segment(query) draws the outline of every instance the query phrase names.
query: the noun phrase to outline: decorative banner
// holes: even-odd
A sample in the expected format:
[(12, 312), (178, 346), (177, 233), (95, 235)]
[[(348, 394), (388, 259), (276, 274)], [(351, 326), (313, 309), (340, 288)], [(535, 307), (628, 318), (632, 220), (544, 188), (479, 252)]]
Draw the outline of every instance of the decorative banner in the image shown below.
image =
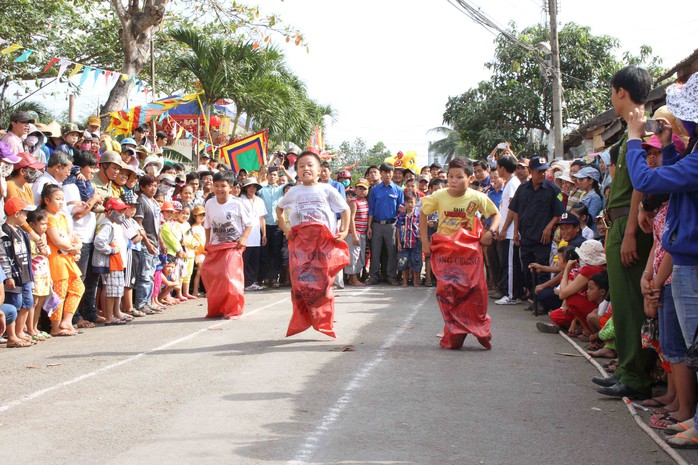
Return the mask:
[(58, 73), (57, 78), (60, 78), (65, 72), (67, 68), (71, 63), (70, 61), (63, 59), (62, 59), (60, 63), (60, 65)]
[(93, 68), (90, 66), (84, 66), (84, 70), (81, 77), (79, 84), (80, 87), (82, 87), (86, 80), (90, 72), (91, 72)]
[(324, 144), (324, 140), (322, 127), (316, 124), (313, 134), (307, 143), (307, 147), (316, 149), (319, 153), (325, 150)]
[(21, 45), (17, 44), (13, 44), (9, 46), (1, 50), (0, 49), (0, 54), (6, 55), (14, 52), (23, 48)]
[(244, 168), (249, 172), (256, 171), (266, 164), (267, 158), (268, 131), (264, 130), (220, 148), (220, 158), (227, 164), (232, 167), (236, 173)]
[(27, 50), (15, 59), (14, 62), (19, 63), (26, 62), (31, 55), (34, 51), (29, 49), (27, 49)]
[(95, 86), (102, 72), (103, 71), (99, 69), (95, 69), (93, 75), (94, 83), (93, 81), (93, 86)]
[(68, 77), (71, 77), (77, 74), (83, 67), (84, 66), (80, 64), (76, 64), (75, 68), (68, 74)]
[(42, 73), (46, 73), (52, 66), (60, 61), (60, 58), (53, 57), (45, 67), (42, 72)]

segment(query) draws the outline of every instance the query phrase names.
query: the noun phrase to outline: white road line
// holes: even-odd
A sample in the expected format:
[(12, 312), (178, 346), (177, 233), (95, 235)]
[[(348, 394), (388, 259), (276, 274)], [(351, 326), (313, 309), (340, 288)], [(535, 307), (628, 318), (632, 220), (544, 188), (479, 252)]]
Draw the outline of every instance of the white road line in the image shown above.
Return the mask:
[[(48, 393), (71, 385), (80, 382), (116, 368), (133, 362), (144, 356), (163, 350), (195, 337), (207, 331), (212, 328), (220, 327), (229, 323), (234, 320), (225, 320), (210, 326), (196, 331), (188, 335), (171, 341), (150, 350), (143, 352), (77, 377), (32, 393), (21, 399), (16, 400), (0, 406), (0, 413), (4, 412), (27, 402), (43, 396)], [(248, 317), (260, 311), (291, 299), (289, 296), (264, 306), (255, 309), (242, 315)]]
[(300, 465), (307, 464), (316, 450), (322, 436), (330, 430), (353, 399), (353, 393), (361, 386), (361, 382), (366, 379), (377, 366), (383, 361), (387, 351), (406, 330), (411, 322), (427, 301), (432, 298), (431, 289), (425, 298), (418, 303), (416, 309), (406, 317), (398, 329), (387, 337), (376, 353), (375, 357), (363, 365), (356, 373), (346, 386), (343, 394), (335, 403), (317, 425), (315, 429), (307, 436), (304, 442), (288, 465)]

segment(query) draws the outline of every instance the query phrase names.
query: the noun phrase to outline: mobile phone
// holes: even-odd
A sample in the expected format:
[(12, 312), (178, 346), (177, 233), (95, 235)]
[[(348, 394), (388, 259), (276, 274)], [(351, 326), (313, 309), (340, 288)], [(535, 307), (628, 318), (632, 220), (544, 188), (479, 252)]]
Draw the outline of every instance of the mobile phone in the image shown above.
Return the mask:
[(663, 126), (662, 122), (654, 119), (648, 119), (645, 124), (645, 132), (657, 134), (661, 133), (663, 129)]
[(497, 148), (501, 150), (507, 149), (508, 146), (507, 143), (503, 142), (497, 145)]

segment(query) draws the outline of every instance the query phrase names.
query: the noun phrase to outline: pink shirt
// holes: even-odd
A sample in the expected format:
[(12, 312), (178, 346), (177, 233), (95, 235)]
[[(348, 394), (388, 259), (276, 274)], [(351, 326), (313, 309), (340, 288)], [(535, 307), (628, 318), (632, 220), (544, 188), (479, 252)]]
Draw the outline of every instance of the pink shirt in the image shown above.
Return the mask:
[(22, 152), (24, 152), (23, 139), (11, 132), (8, 132), (2, 139), (2, 141), (6, 142), (10, 147), (13, 153), (13, 154), (17, 155)]

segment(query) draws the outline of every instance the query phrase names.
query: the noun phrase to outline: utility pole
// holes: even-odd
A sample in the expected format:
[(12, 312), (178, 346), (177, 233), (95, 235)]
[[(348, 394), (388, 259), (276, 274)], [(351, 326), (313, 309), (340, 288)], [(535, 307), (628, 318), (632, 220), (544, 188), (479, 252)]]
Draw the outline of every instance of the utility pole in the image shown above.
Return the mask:
[(552, 111), (552, 131), (554, 139), (554, 158), (562, 158), (564, 155), (563, 138), (562, 131), (563, 126), (562, 107), (562, 88), (560, 67), (559, 46), (557, 27), (557, 0), (548, 0), (548, 8), (550, 19), (550, 33), (551, 55), (552, 74), (553, 84)]
[[(154, 32), (152, 32), (150, 40), (150, 65), (151, 83), (152, 87), (151, 98), (153, 102), (155, 99), (156, 86), (155, 79), (155, 64), (154, 41)], [(151, 121), (152, 129), (152, 140), (155, 141), (157, 131), (156, 120), (155, 118)]]

